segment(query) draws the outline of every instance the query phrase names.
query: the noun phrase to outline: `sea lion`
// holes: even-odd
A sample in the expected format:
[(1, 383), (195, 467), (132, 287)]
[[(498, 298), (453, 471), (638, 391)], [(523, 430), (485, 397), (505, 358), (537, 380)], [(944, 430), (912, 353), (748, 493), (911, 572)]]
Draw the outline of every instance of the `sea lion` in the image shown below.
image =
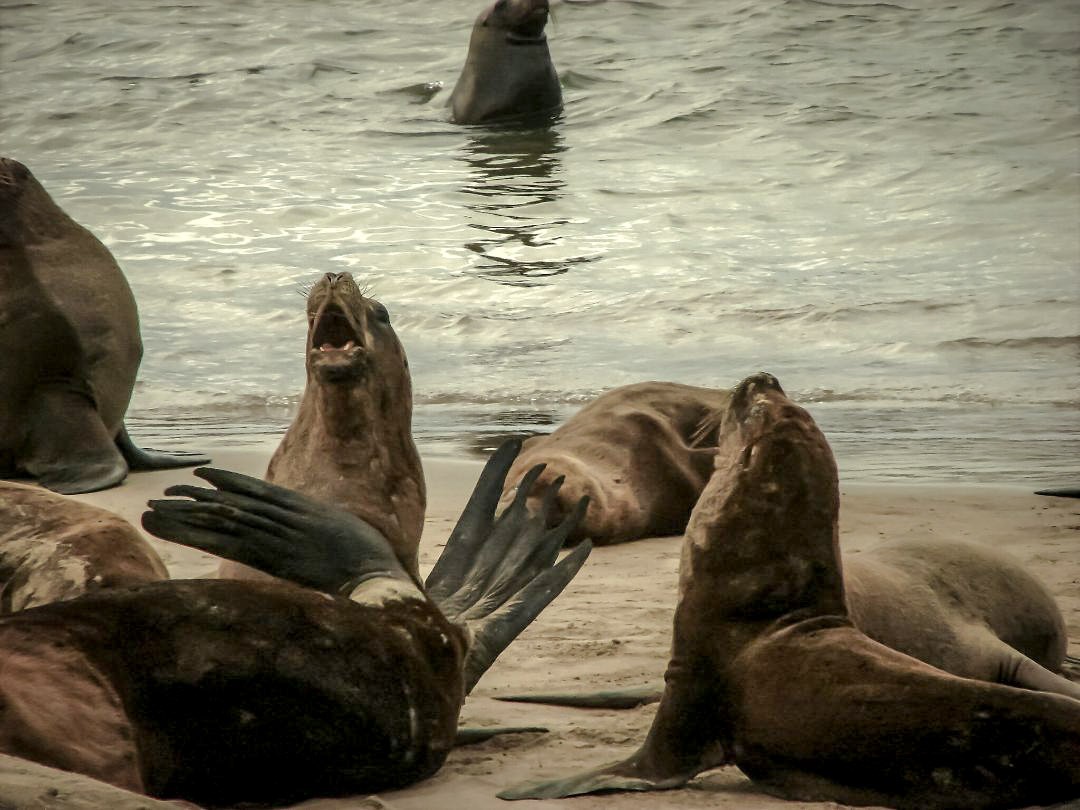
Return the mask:
[(472, 30), (466, 62), (449, 99), (453, 121), (462, 125), (552, 116), (559, 112), (562, 102), (560, 82), (552, 61), (544, 32), (549, 12), (549, 0), (497, 0), (477, 17)]
[(0, 366), (0, 478), (29, 474), (46, 487), (64, 493), (88, 492), (120, 484), (130, 469), (157, 469), (206, 463), (206, 458), (141, 450), (132, 443), (123, 424), (142, 354), (137, 309), (129, 286), (110, 252), (98, 239), (62, 211), (24, 165), (7, 158), (0, 158), (0, 354), (5, 360)]
[(504, 499), (508, 503), (525, 472), (539, 462), (547, 466), (535, 485), (538, 493), (559, 475), (566, 479), (559, 495), (563, 512), (585, 494), (590, 498), (589, 512), (570, 541), (588, 537), (597, 545), (607, 545), (650, 536), (682, 534), (692, 509), (712, 471), (716, 435), (715, 414), (728, 405), (729, 391), (665, 382), (644, 382), (615, 388), (597, 397), (549, 435), (533, 437), (526, 441), (521, 455), (510, 472)]
[[(387, 307), (363, 294), (350, 273), (326, 273), (312, 287), (307, 297), (306, 384), (298, 412), (268, 464), (266, 479), (345, 510), (371, 523), (387, 538), (404, 566), (414, 576), (418, 575), (418, 550), (426, 506), (425, 480), (419, 455), (412, 437), (412, 390), (407, 356), (391, 325)], [(230, 562), (221, 564), (220, 577), (265, 578), (265, 574)]]
[(149, 532), (261, 567), (291, 583), (220, 580), (161, 581), (130, 588), (107, 588), (0, 617), (0, 752), (97, 778), (125, 789), (214, 805), (254, 802), (285, 804), (315, 796), (342, 795), (401, 787), (434, 774), (454, 743), (459, 709), (466, 693), (506, 646), (569, 582), (589, 554), (587, 545), (555, 561), (576, 514), (554, 529), (525, 509), (524, 498), (496, 520), (494, 512), (505, 474), (519, 448), (511, 442), (493, 454), (427, 583), (450, 609), (440, 610), (402, 564), (379, 530), (349, 513), (257, 479), (221, 470), (197, 470), (216, 490), (184, 485), (165, 491), (181, 498), (152, 501), (142, 521)]
[(169, 578), (166, 567), (152, 547), (133, 526), (112, 512), (67, 498), (37, 487), (0, 481), (0, 613), (8, 613), (75, 597), (99, 589), (131, 587)]
[(679, 594), (665, 693), (645, 743), (630, 759), (579, 776), (507, 790), (502, 798), (543, 798), (614, 789), (655, 789), (679, 786), (704, 769), (734, 763), (761, 788), (786, 798), (933, 810), (993, 808), (1052, 803), (1080, 797), (1080, 700), (954, 676), (872, 641), (850, 622), (837, 538), (839, 494), (836, 466), (829, 446), (807, 412), (790, 401), (772, 375), (758, 374), (738, 385), (723, 419), (715, 471), (689, 522), (680, 565)]

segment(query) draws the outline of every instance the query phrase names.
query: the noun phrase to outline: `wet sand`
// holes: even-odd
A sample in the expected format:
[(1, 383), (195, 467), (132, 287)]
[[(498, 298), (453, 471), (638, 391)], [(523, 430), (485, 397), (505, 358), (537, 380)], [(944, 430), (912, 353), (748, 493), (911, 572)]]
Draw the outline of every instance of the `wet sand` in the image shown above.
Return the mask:
[[(410, 789), (380, 795), (379, 799), (318, 799), (298, 805), (309, 810), (340, 810), (386, 806), (403, 810), (506, 810), (515, 805), (496, 799), (495, 792), (522, 781), (563, 775), (626, 757), (644, 739), (656, 707), (652, 705), (626, 711), (582, 710), (500, 702), (495, 696), (557, 689), (592, 690), (658, 683), (667, 661), (681, 539), (669, 536), (595, 550), (576, 579), (484, 676), (462, 710), (463, 725), (541, 725), (550, 732), (510, 736), (455, 750), (437, 776)], [(1080, 500), (1039, 497), (1025, 489), (993, 486), (911, 485), (842, 485), (841, 544), (848, 551), (864, 550), (884, 541), (909, 537), (964, 538), (1010, 551), (1050, 587), (1066, 619), (1072, 655), (1080, 655)], [(838, 807), (831, 803), (788, 802), (759, 793), (734, 767), (705, 773), (684, 789), (660, 793), (614, 794), (518, 804), (524, 810), (559, 807), (563, 810), (613, 810), (716, 807), (751, 810)], [(477, 460), (425, 456), (429, 504), (420, 555), (422, 574), (434, 563), (483, 465)], [(168, 484), (192, 480), (189, 470), (133, 474), (121, 488), (76, 497), (116, 511), (136, 524), (148, 498), (157, 497)], [(151, 538), (175, 578), (210, 576), (218, 564), (215, 558)], [(261, 476), (272, 447), (213, 452), (215, 465)]]

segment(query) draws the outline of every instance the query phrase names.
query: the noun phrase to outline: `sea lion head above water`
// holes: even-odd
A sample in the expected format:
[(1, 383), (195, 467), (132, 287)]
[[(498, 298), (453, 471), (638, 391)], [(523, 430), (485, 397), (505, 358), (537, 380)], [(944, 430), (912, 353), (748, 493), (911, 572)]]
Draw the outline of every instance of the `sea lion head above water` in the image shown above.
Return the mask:
[(466, 62), (449, 101), (453, 122), (467, 124), (529, 117), (557, 113), (561, 106), (561, 86), (549, 52), (544, 31), (549, 13), (549, 0), (498, 0), (477, 16), (473, 27)]

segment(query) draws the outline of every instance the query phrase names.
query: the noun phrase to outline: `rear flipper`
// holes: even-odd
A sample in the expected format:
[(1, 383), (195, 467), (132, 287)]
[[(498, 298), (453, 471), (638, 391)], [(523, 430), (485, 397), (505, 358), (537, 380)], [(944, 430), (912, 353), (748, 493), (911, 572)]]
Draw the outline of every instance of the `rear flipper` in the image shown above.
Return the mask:
[[(1002, 661), (1000, 665), (998, 682), (1031, 690), (1060, 694), (1080, 700), (1080, 685), (1064, 677), (1049, 670), (1002, 643), (1005, 648), (1002, 652)], [(1066, 664), (1070, 663), (1067, 656)]]
[(1060, 489), (1047, 489), (1037, 491), (1033, 494), (1059, 497), (1080, 498), (1080, 488), (1064, 488)]
[(696, 773), (680, 773), (669, 775), (662, 775), (644, 762), (643, 752), (639, 752), (628, 759), (560, 779), (536, 781), (522, 784), (497, 793), (498, 798), (506, 800), (539, 799), (554, 799), (595, 793), (615, 791), (652, 791), (679, 788), (686, 784)]
[(85, 493), (106, 489), (120, 484), (126, 476), (128, 467), (100, 419), (92, 398), (74, 389), (50, 386), (37, 391), (29, 406), (24, 444), (18, 453), (17, 466), (36, 478), (41, 485), (63, 494)]
[(144, 471), (179, 468), (202, 465), (210, 462), (209, 458), (193, 453), (182, 451), (166, 452), (140, 448), (135, 445), (127, 431), (126, 426), (122, 426), (115, 439), (115, 444), (131, 471)]
[(498, 656), (569, 583), (590, 553), (591, 545), (587, 540), (555, 564), (561, 546), (584, 515), (588, 499), (582, 499), (568, 517), (552, 529), (546, 528), (548, 512), (554, 508), (560, 480), (549, 489), (539, 513), (531, 513), (526, 506), (526, 495), (543, 467), (534, 467), (525, 477), (514, 502), (495, 520), (494, 515), (509, 468), (520, 450), (520, 441), (505, 442), (489, 459), (462, 515), (427, 580), (425, 589), (447, 617), (470, 628), (473, 638), (465, 664), (465, 686), (467, 694)]
[(659, 683), (621, 689), (592, 692), (568, 693), (549, 693), (497, 696), (496, 700), (563, 706), (577, 708), (624, 710), (659, 702), (663, 694), (664, 686), (663, 682)]
[(533, 733), (545, 733), (549, 730), (545, 727), (509, 727), (497, 726), (495, 727), (458, 727), (456, 734), (454, 747), (461, 747), (481, 743), (498, 736), (510, 734)]

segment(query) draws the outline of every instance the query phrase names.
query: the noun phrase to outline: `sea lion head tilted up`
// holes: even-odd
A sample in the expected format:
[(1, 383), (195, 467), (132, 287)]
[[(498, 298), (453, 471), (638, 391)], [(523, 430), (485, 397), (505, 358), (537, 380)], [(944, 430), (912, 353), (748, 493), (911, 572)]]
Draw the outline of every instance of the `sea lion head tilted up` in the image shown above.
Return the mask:
[(469, 124), (555, 114), (560, 110), (562, 102), (560, 83), (550, 55), (544, 31), (549, 13), (549, 0), (497, 0), (477, 17), (472, 31), (466, 63), (449, 100), (454, 123)]

